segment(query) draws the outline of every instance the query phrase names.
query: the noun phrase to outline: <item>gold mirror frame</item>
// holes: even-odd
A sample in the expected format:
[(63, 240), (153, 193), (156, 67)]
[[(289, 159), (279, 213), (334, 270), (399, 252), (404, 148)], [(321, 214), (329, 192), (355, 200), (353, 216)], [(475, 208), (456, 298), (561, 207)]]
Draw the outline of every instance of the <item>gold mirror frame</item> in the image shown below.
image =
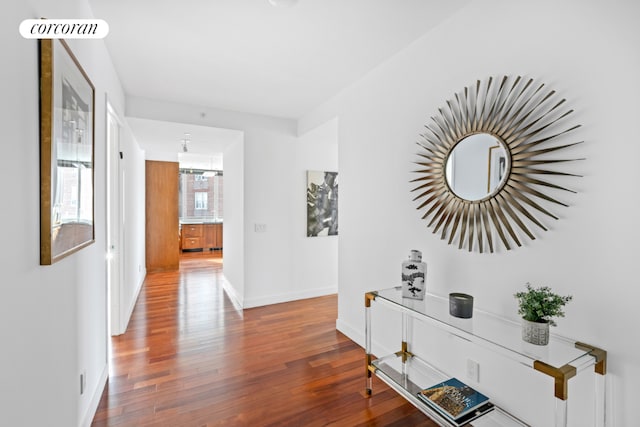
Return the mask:
[[(421, 218), (429, 221), (428, 226), (451, 244), (457, 239), (459, 249), (495, 252), (494, 232), (508, 251), (515, 245), (521, 246), (523, 234), (535, 241), (535, 236), (526, 224), (527, 220), (543, 230), (548, 230), (534, 214), (542, 214), (557, 220), (557, 216), (542, 206), (547, 202), (563, 206), (569, 206), (546, 193), (548, 189), (576, 192), (549, 181), (555, 177), (565, 176), (578, 177), (579, 175), (543, 168), (581, 159), (555, 158), (558, 151), (580, 144), (584, 141), (564, 144), (559, 141), (564, 135), (580, 127), (576, 125), (563, 130), (564, 123), (573, 110), (562, 111), (565, 99), (559, 100), (555, 92), (546, 90), (544, 83), (538, 84), (532, 79), (504, 76), (499, 79), (490, 78), (483, 82), (479, 80), (446, 102), (447, 107), (438, 109), (439, 115), (432, 116), (421, 141), (416, 142), (420, 148), (419, 170), (412, 171), (419, 176), (410, 182), (421, 184), (410, 191), (420, 193), (412, 200), (421, 202), (416, 210), (427, 210)], [(453, 192), (446, 180), (446, 164), (451, 152), (459, 142), (468, 136), (480, 133), (490, 134), (504, 144), (509, 158), (507, 176), (498, 189), (481, 200), (472, 201), (461, 198)]]

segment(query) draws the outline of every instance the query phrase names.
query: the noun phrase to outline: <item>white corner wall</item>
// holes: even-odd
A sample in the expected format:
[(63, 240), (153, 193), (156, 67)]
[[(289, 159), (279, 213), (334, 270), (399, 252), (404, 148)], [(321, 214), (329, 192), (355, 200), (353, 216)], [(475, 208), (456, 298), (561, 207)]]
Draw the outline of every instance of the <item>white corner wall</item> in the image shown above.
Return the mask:
[[(337, 254), (338, 236), (332, 236), (311, 238), (306, 237), (306, 170), (317, 170), (338, 171), (337, 144), (337, 120), (332, 120), (298, 138), (268, 137), (264, 135), (248, 148), (246, 154), (246, 168), (251, 184), (246, 187), (247, 225), (248, 241), (246, 263), (247, 291), (244, 307), (252, 307), (337, 293)], [(266, 232), (256, 232), (256, 224), (266, 225)]]
[(338, 292), (338, 243), (340, 236), (306, 237), (306, 221), (307, 213), (306, 202), (307, 170), (338, 172), (338, 189), (340, 185), (340, 179), (338, 153), (338, 121), (336, 117), (310, 131), (300, 136), (295, 149), (295, 158), (292, 166), (294, 170), (294, 186), (291, 190), (293, 203), (289, 210), (294, 214), (292, 225), (294, 253), (291, 261), (293, 273), (292, 284), (295, 291), (302, 299), (321, 295), (334, 294)]
[(120, 143), (124, 158), (121, 160), (125, 178), (124, 211), (124, 248), (125, 252), (124, 267), (124, 281), (121, 285), (121, 308), (124, 322), (123, 327), (125, 331), (130, 319), (146, 276), (146, 261), (145, 226), (146, 222), (145, 207), (146, 178), (145, 173), (145, 153), (138, 144), (130, 128), (125, 122), (121, 129)]
[(245, 178), (244, 155), (244, 137), (243, 140), (233, 144), (223, 153), (224, 173), (224, 217), (223, 236), (224, 256), (223, 273), (225, 279), (224, 286), (234, 303), (241, 307), (244, 301), (245, 289), (245, 267), (244, 254), (245, 248), (244, 205), (244, 184)]
[[(337, 170), (337, 123), (334, 119), (300, 137), (264, 132), (254, 135), (252, 131), (246, 131), (245, 166), (245, 242), (245, 297), (243, 305), (246, 308), (337, 293), (337, 237), (306, 238), (306, 171), (310, 169), (323, 170)], [(265, 225), (265, 231), (257, 231), (256, 226)]]
[[(421, 249), (428, 266), (427, 287), (438, 295), (457, 290), (475, 295), (477, 306), (517, 320), (515, 293), (526, 282), (551, 286), (560, 293), (574, 296), (556, 331), (608, 350), (607, 405), (608, 426), (636, 425), (635, 403), (640, 396), (635, 383), (640, 376), (640, 342), (632, 338), (640, 290), (636, 285), (639, 231), (636, 225), (640, 204), (636, 188), (640, 178), (640, 144), (635, 143), (634, 124), (640, 115), (640, 85), (636, 84), (640, 69), (638, 49), (640, 4), (632, 1), (603, 2), (592, 0), (517, 2), (503, 0), (475, 1), (299, 122), (302, 131), (335, 116), (339, 118), (340, 200), (339, 284), (339, 328), (361, 344), (364, 332), (363, 293), (399, 284), (400, 263), (412, 248)], [(412, 199), (410, 180), (417, 149), (414, 144), (428, 119), (457, 91), (479, 79), (504, 74), (530, 76), (556, 90), (575, 111), (571, 120), (584, 126), (568, 139), (586, 141), (573, 152), (587, 159), (570, 166), (585, 176), (573, 182), (578, 193), (562, 195), (570, 208), (555, 208), (559, 221), (544, 220), (551, 230), (537, 232), (538, 238), (513, 251), (490, 254), (467, 253), (443, 242), (427, 228)], [(514, 401), (514, 397), (495, 393), (509, 407), (521, 410), (533, 425), (548, 425), (543, 415), (535, 413), (535, 404)], [(526, 377), (509, 374), (496, 372), (495, 383), (509, 385)], [(592, 414), (591, 402), (580, 401), (571, 411)], [(462, 360), (450, 369), (465, 375)], [(583, 427), (578, 417), (570, 418), (570, 425)], [(491, 383), (479, 383), (491, 391)], [(543, 387), (553, 387), (545, 378)], [(398, 342), (385, 343), (395, 348)]]

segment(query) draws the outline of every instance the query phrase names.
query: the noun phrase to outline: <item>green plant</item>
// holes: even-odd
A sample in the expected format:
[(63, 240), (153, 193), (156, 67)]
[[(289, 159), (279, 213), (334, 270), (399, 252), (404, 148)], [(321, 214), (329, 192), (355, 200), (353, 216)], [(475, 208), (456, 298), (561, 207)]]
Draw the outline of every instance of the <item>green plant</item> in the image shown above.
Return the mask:
[(572, 295), (565, 296), (561, 296), (552, 292), (548, 286), (534, 288), (527, 282), (525, 291), (518, 292), (513, 295), (518, 299), (519, 307), (518, 313), (526, 320), (534, 322), (543, 323), (547, 322), (552, 326), (556, 326), (553, 317), (564, 317), (563, 306), (573, 299)]

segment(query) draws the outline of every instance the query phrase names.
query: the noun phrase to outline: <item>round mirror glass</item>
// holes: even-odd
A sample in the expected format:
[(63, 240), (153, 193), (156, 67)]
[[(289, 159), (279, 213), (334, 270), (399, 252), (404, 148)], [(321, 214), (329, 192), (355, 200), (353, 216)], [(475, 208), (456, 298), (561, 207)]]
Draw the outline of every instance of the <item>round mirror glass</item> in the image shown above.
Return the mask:
[(492, 135), (485, 132), (464, 137), (451, 151), (446, 164), (446, 177), (447, 183), (451, 189), (458, 197), (470, 201), (479, 201), (493, 194), (503, 183), (509, 175), (509, 157), (504, 142)]

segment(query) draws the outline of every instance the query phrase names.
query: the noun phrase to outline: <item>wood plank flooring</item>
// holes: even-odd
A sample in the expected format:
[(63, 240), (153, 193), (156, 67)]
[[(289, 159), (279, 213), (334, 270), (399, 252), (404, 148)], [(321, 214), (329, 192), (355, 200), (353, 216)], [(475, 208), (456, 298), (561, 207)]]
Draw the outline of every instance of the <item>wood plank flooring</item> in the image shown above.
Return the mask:
[(92, 424), (96, 427), (109, 426), (195, 426), (430, 426), (437, 426), (375, 377), (373, 397), (365, 398), (364, 350), (336, 330), (337, 300), (335, 295), (238, 311), (222, 289), (222, 261), (220, 252), (181, 255), (179, 272), (148, 274), (127, 332), (112, 339), (110, 377)]

